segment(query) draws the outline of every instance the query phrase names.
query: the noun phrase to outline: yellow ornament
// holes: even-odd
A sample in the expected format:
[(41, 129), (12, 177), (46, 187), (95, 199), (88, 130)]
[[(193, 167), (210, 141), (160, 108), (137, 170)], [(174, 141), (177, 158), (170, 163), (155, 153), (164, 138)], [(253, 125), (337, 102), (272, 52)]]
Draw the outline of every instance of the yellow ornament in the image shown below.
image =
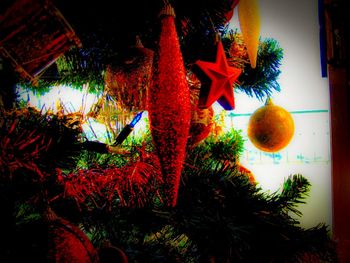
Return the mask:
[(238, 6), (238, 13), (240, 26), (245, 44), (246, 44), (248, 54), (250, 62), (252, 68), (256, 67), (257, 54), (258, 50), (260, 33), (260, 18), (258, 0), (240, 0)]
[(276, 152), (287, 146), (291, 140), (294, 134), (295, 127), (294, 126), (294, 122), (290, 113), (281, 107), (273, 104), (271, 99), (269, 98), (266, 103), (265, 106), (261, 107), (254, 112), (250, 118), (248, 126), (248, 136), (252, 143), (259, 149), (266, 152)]

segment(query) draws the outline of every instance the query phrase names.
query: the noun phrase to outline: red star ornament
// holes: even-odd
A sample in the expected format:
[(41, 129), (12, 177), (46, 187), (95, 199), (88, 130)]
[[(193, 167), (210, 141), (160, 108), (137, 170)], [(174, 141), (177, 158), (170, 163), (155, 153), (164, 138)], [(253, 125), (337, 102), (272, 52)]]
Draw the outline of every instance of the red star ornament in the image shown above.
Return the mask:
[(241, 73), (241, 69), (235, 68), (228, 65), (224, 49), (221, 40), (218, 43), (216, 59), (215, 63), (198, 60), (195, 64), (209, 77), (211, 81), (210, 85), (206, 85), (209, 83), (202, 82), (200, 94), (198, 107), (203, 109), (204, 108), (209, 108), (216, 100), (226, 110), (233, 110), (235, 106), (234, 100), (233, 89), (233, 84), (237, 79)]

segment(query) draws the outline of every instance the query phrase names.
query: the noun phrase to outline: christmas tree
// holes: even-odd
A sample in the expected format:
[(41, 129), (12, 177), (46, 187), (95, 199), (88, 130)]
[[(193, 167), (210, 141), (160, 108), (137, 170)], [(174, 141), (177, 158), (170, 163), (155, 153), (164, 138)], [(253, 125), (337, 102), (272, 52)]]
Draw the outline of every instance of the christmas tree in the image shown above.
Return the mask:
[[(298, 204), (303, 203), (312, 185), (300, 174), (291, 175), (276, 193), (264, 193), (250, 171), (238, 162), (245, 146), (240, 132), (233, 129), (223, 133), (214, 116), (212, 105), (217, 100), (226, 111), (234, 108), (234, 89), (244, 92), (254, 99), (263, 100), (280, 89), (278, 82), (283, 51), (275, 39), (259, 39), (259, 16), (256, 1), (192, 1), (191, 5), (186, 1), (130, 1), (115, 10), (107, 0), (95, 5), (78, 0), (64, 6), (61, 2), (42, 1), (47, 5), (37, 5), (40, 1), (21, 0), (4, 2), (1, 41), (2, 48), (0, 141), (1, 145), (0, 168), (1, 205), (3, 217), (1, 247), (1, 262), (15, 262), (31, 259), (37, 262), (311, 262), (337, 262), (334, 242), (325, 223), (306, 229), (300, 226)], [(45, 111), (29, 106), (16, 98), (17, 85), (42, 95), (56, 85), (68, 85), (76, 89), (86, 89), (100, 98), (88, 114), (67, 111), (61, 104), (57, 112)], [(82, 126), (90, 118), (99, 120), (109, 127), (110, 140), (106, 142), (93, 141), (86, 136)], [(129, 136), (144, 111), (148, 111), (148, 125), (143, 132)], [(229, 22), (237, 5), (243, 33), (230, 29)], [(32, 43), (53, 55), (20, 53), (26, 44)], [(52, 15), (59, 23), (39, 24)], [(22, 9), (16, 21), (12, 13)], [(64, 29), (54, 27), (63, 23)]]

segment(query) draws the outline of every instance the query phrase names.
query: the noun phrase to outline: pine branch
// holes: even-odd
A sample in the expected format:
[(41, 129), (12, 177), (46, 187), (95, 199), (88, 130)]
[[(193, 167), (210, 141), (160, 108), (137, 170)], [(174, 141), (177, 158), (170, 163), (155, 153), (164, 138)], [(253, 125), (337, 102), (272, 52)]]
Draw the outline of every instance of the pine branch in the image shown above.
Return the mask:
[(90, 93), (102, 93), (104, 86), (104, 73), (108, 64), (115, 60), (117, 54), (107, 47), (96, 47), (95, 46), (88, 48), (73, 48), (57, 59), (56, 63), (58, 71), (58, 77), (56, 81), (62, 84), (71, 86), (80, 89), (84, 84), (89, 83)]
[(213, 159), (218, 162), (236, 164), (240, 155), (243, 153), (244, 147), (244, 141), (241, 135), (241, 131), (237, 131), (233, 129), (219, 136), (212, 135), (207, 138), (200, 144), (196, 147), (188, 150), (188, 158), (187, 162), (193, 162), (193, 165), (200, 167), (200, 166), (205, 164), (207, 161), (212, 162)]
[(295, 206), (299, 204), (305, 203), (305, 201), (304, 201), (308, 194), (310, 189), (311, 185), (307, 179), (298, 173), (297, 175), (290, 176), (284, 183), (283, 188), (283, 190), (280, 196), (278, 201), (282, 204), (289, 210), (301, 216), (301, 213), (295, 209)]
[(279, 68), (281, 64), (281, 62), (283, 55), (283, 50), (279, 46), (277, 41), (272, 39), (267, 39), (260, 43), (258, 51), (257, 64), (256, 68), (252, 69), (249, 64), (245, 64), (243, 71), (238, 80), (240, 85), (236, 88), (244, 92), (248, 95), (252, 97), (254, 94), (259, 100), (263, 100), (265, 96), (266, 97), (270, 97), (273, 91), (280, 91), (280, 87), (278, 82), (278, 78), (281, 72)]
[(12, 163), (21, 162), (24, 160), (24, 166), (19, 165), (18, 168), (25, 167), (30, 163), (26, 164), (28, 156), (32, 156), (33, 164), (31, 167), (34, 169), (34, 164), (40, 167), (36, 171), (39, 175), (40, 171), (49, 173), (57, 167), (64, 169), (75, 166), (74, 156), (79, 155), (80, 146), (79, 137), (82, 131), (74, 126), (77, 124), (75, 118), (71, 119), (70, 116), (59, 116), (48, 112), (44, 114), (32, 107), (28, 107), (0, 113), (2, 121), (7, 124), (1, 126), (0, 134), (3, 139), (7, 138), (8, 142), (3, 147), (3, 153), (6, 159), (11, 156), (13, 158)]

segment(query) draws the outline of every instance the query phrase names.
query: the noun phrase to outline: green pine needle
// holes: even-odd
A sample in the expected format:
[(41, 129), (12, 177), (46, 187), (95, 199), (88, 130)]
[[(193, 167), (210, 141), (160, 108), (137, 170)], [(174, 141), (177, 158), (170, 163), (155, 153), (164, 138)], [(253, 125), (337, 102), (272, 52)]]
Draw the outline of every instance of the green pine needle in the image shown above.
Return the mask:
[(283, 51), (276, 40), (272, 39), (267, 39), (261, 42), (260, 42), (258, 51), (257, 64), (255, 69), (251, 68), (250, 64), (246, 63), (243, 71), (238, 80), (239, 84), (237, 89), (244, 92), (248, 95), (252, 97), (254, 96), (260, 100), (270, 96), (275, 91), (280, 91), (280, 87), (278, 82), (278, 78), (281, 72), (279, 68), (283, 57)]

